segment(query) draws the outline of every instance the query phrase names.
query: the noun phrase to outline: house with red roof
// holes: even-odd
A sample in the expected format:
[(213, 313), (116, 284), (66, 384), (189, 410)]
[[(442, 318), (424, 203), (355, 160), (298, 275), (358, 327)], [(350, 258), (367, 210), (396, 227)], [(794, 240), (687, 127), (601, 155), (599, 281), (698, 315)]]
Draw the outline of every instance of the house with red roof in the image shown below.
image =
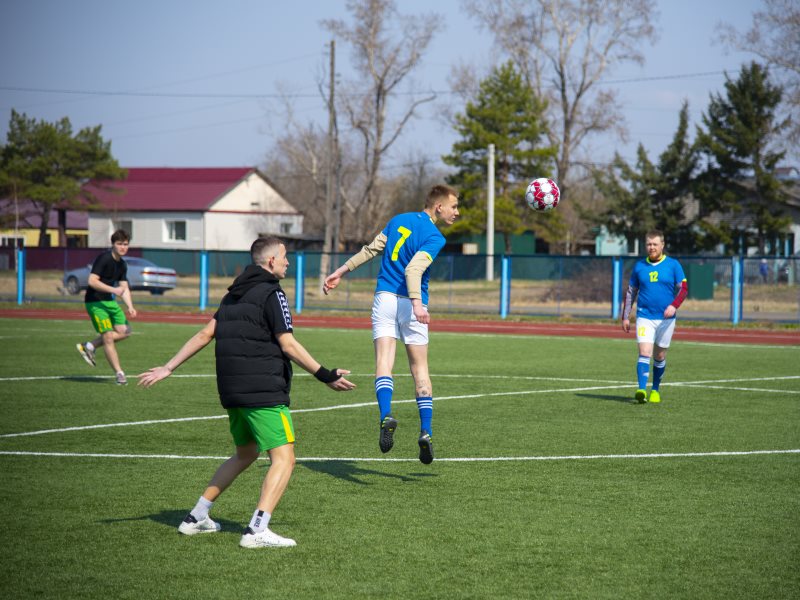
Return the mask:
[(268, 178), (252, 166), (236, 168), (127, 168), (127, 179), (100, 186), (92, 184), (86, 186), (105, 210), (88, 212), (89, 247), (106, 247), (114, 230), (122, 228), (131, 233), (133, 246), (157, 249), (216, 250), (249, 250), (252, 241), (261, 235), (271, 234), (286, 237), (301, 237), (303, 232), (303, 215), (285, 199)]

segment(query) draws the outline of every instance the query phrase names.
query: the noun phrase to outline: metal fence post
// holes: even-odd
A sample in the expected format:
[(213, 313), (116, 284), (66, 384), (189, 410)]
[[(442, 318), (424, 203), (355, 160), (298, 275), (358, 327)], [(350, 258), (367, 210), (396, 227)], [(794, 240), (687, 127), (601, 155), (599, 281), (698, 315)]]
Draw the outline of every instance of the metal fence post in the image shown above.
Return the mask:
[(504, 319), (508, 316), (510, 301), (510, 287), (511, 283), (510, 278), (511, 273), (510, 270), (510, 257), (503, 255), (501, 263), (501, 276), (500, 299), (500, 316)]
[(16, 252), (17, 280), (17, 304), (21, 306), (24, 302), (25, 296), (26, 270), (26, 252), (24, 247), (17, 247)]
[(620, 257), (613, 257), (612, 262), (612, 293), (611, 300), (612, 304), (611, 311), (611, 315), (614, 320), (618, 319), (620, 315), (621, 296), (622, 268), (622, 261)]
[(200, 261), (199, 308), (202, 312), (207, 308), (208, 302), (209, 280), (209, 268), (208, 251), (202, 250), (200, 253)]
[(296, 268), (295, 291), (295, 313), (299, 315), (302, 312), (304, 296), (305, 260), (304, 254), (301, 250), (296, 253)]
[(733, 325), (737, 325), (741, 321), (742, 315), (742, 308), (741, 304), (742, 298), (742, 257), (734, 256), (731, 259), (731, 313), (730, 317)]

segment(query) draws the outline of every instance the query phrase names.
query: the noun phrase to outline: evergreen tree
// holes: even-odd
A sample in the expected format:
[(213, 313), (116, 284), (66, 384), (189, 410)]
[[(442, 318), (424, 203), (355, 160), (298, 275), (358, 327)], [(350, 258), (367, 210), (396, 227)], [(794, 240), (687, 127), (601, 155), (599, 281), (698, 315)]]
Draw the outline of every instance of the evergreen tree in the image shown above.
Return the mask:
[(696, 154), (688, 138), (688, 105), (685, 101), (679, 114), (679, 124), (672, 141), (659, 158), (658, 164), (653, 165), (641, 143), (637, 149), (637, 164), (632, 167), (617, 154), (609, 168), (595, 173), (596, 186), (608, 202), (606, 209), (593, 219), (599, 225), (604, 225), (610, 233), (625, 236), (630, 243), (638, 239), (643, 240), (646, 232), (652, 229), (661, 229), (672, 251), (689, 252), (694, 249), (690, 233), (692, 223), (687, 220), (685, 209), (693, 184), (692, 176), (696, 166)]
[(0, 188), (5, 195), (17, 199), (31, 201), (36, 208), (41, 219), (39, 246), (47, 245), (48, 238), (46, 234), (51, 210), (84, 209), (95, 207), (96, 201), (82, 189), (83, 184), (91, 180), (97, 183), (124, 178), (126, 174), (111, 154), (110, 143), (103, 140), (100, 134), (100, 126), (83, 129), (73, 136), (72, 128), (68, 117), (54, 123), (38, 121), (12, 110), (6, 146), (0, 147)]
[[(451, 154), (443, 157), (445, 163), (458, 169), (448, 179), (449, 183), (458, 187), (462, 196), (462, 216), (450, 230), (454, 232), (484, 232), (486, 222), (486, 177), (488, 145), (495, 144), (495, 228), (504, 235), (506, 253), (511, 252), (511, 236), (535, 228), (534, 221), (536, 216), (525, 204), (524, 191), (531, 178), (548, 175), (557, 151), (557, 147), (541, 145), (547, 133), (544, 118), (546, 103), (536, 96), (510, 62), (493, 70), (489, 76), (481, 82), (475, 99), (467, 103), (464, 113), (455, 116), (455, 128), (461, 137), (453, 146)], [(551, 213), (550, 220), (559, 218)]]
[[(751, 227), (756, 230), (759, 252), (764, 253), (766, 239), (784, 232), (790, 223), (790, 218), (784, 215), (785, 190), (774, 172), (785, 153), (774, 149), (781, 132), (788, 126), (788, 120), (779, 121), (776, 117), (776, 110), (782, 99), (782, 89), (770, 83), (768, 70), (754, 62), (742, 67), (738, 79), (734, 81), (726, 77), (725, 94), (712, 94), (707, 113), (701, 118), (705, 129), (698, 127), (697, 146), (706, 160), (705, 169), (698, 179), (697, 195), (701, 202), (701, 226), (705, 234), (706, 247), (719, 243), (731, 244), (737, 231), (728, 223), (718, 224), (710, 218), (714, 214), (735, 214), (743, 212), (749, 217)], [(746, 233), (743, 227), (737, 232), (741, 235)]]

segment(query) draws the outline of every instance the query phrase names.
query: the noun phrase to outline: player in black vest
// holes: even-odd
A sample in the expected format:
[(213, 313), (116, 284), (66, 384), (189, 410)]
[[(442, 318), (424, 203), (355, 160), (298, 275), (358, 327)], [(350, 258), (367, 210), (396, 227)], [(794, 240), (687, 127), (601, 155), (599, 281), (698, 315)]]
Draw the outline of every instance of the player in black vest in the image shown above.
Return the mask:
[(270, 518), (290, 479), (295, 462), (294, 433), (289, 406), (293, 361), (335, 391), (348, 391), (356, 386), (343, 377), (350, 371), (339, 369), (329, 370), (319, 364), (294, 337), (290, 309), (279, 281), (284, 278), (289, 265), (284, 244), (276, 237), (256, 239), (251, 248), (252, 263), (232, 284), (211, 321), (188, 341), (164, 366), (153, 368), (140, 376), (139, 384), (148, 387), (167, 377), (180, 365), (216, 338), (217, 385), (221, 403), (228, 411), (231, 430), (237, 453), (219, 467), (203, 494), (178, 528), (180, 532), (189, 535), (218, 532), (221, 527), (207, 515), (215, 499), (264, 451), (269, 453), (271, 464), (266, 476), (256, 510), (239, 543), (246, 548), (295, 546), (295, 541), (278, 535), (268, 529)]

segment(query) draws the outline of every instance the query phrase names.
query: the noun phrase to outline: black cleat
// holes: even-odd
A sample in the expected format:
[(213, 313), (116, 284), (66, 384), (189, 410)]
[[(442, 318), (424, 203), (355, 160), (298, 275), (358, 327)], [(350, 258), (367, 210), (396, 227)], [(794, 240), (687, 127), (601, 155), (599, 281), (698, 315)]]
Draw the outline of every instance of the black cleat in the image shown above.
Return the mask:
[(382, 452), (385, 453), (389, 452), (393, 446), (393, 436), (398, 424), (397, 420), (390, 416), (384, 418), (380, 428), (379, 445)]
[(419, 460), (424, 464), (431, 464), (434, 458), (433, 447), (431, 436), (423, 431), (419, 438), (418, 442), (420, 449)]

